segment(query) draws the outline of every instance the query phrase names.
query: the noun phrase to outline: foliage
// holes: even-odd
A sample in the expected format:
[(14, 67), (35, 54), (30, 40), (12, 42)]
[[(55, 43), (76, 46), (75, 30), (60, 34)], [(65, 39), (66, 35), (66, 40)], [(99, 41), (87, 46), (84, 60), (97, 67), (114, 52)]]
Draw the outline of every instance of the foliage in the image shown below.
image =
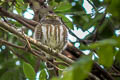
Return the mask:
[[(92, 66), (91, 67), (92, 63), (92, 60), (90, 56), (85, 56), (80, 59), (74, 64), (72, 64), (74, 65), (67, 70), (69, 71), (66, 71), (62, 74), (64, 74), (63, 80), (68, 80), (69, 77), (69, 80), (78, 80), (76, 79), (84, 80), (88, 75), (90, 71)], [(86, 67), (86, 65), (87, 65), (87, 66)], [(80, 75), (80, 76), (79, 77), (79, 75)]]
[(30, 64), (26, 63), (23, 64), (23, 69), (26, 77), (30, 80), (34, 80), (35, 78), (35, 72), (33, 68)]
[[(89, 53), (90, 55), (80, 57), (76, 62), (69, 67), (63, 66), (65, 71), (58, 72), (60, 73), (60, 77), (56, 77), (51, 80), (83, 80), (89, 77), (89, 73), (92, 69), (92, 63), (95, 61), (101, 65), (110, 73), (113, 73), (109, 70), (113, 69), (110, 67), (114, 67), (120, 72), (120, 20), (120, 10), (119, 6), (120, 4), (120, 0), (87, 0), (89, 4), (93, 7), (91, 13), (87, 13), (87, 12), (83, 5), (84, 1), (85, 0), (49, 0), (48, 4), (52, 7), (53, 11), (59, 16), (61, 17), (66, 26), (72, 30), (74, 30), (74, 27), (83, 31), (87, 31), (89, 34), (84, 37), (85, 38), (79, 40), (86, 40), (86, 44), (83, 43), (78, 40), (72, 43), (76, 44), (76, 42), (80, 44), (81, 45), (77, 48), (81, 51), (87, 50), (91, 51)], [(38, 61), (37, 57), (36, 57), (29, 52), (15, 48), (7, 46), (0, 42), (0, 80), (24, 80), (28, 78), (30, 80), (35, 80), (36, 76), (35, 69)], [(32, 10), (31, 6), (30, 5), (29, 0), (0, 0), (0, 9), (2, 7), (9, 12), (12, 12), (17, 14), (21, 16), (28, 10)], [(0, 25), (0, 40), (5, 40), (16, 45), (23, 46), (25, 46), (25, 42), (18, 38), (14, 35), (9, 32), (5, 32), (7, 31), (2, 28), (2, 25)], [(6, 17), (7, 14), (4, 13), (4, 16), (1, 11), (0, 14), (0, 20), (2, 20), (6, 22), (12, 26), (18, 28), (16, 29), (23, 27), (24, 24), (19, 23), (17, 20), (13, 19), (13, 17)], [(43, 62), (39, 62), (40, 65), (38, 69), (38, 73), (40, 71), (39, 80), (47, 80), (49, 74), (47, 72), (46, 66)], [(91, 32), (89, 31), (88, 30), (92, 27), (95, 29)], [(120, 76), (116, 77), (114, 77), (115, 80), (119, 80)], [(28, 35), (28, 29), (24, 32)], [(79, 33), (77, 35), (78, 39), (81, 34)], [(23, 56), (25, 58), (20, 58), (19, 56)], [(20, 54), (17, 57), (16, 54)], [(70, 17), (66, 17), (66, 16), (66, 15)], [(92, 58), (94, 55), (94, 59)], [(72, 32), (69, 33), (72, 34)], [(16, 63), (19, 62), (19, 64)]]

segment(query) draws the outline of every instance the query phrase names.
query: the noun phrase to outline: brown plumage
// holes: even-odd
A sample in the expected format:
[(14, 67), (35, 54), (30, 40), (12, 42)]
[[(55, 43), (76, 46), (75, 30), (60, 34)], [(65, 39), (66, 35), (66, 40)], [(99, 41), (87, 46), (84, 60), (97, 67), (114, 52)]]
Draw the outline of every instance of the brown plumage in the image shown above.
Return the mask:
[(45, 45), (46, 45), (52, 49), (53, 49), (57, 50), (61, 52), (65, 47), (67, 42), (67, 34), (68, 34), (67, 30), (65, 26), (62, 22), (60, 18), (55, 14), (51, 13), (53, 14), (48, 14), (41, 19), (40, 23), (36, 26), (34, 35), (34, 39), (38, 40), (39, 41)]

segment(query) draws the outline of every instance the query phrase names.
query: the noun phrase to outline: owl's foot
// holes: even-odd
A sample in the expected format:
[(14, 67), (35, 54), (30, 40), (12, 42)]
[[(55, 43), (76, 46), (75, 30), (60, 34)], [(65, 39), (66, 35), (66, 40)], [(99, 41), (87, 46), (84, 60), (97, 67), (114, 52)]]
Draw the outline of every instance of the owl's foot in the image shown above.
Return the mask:
[(61, 52), (57, 49), (55, 49), (49, 48), (49, 50), (48, 48), (49, 52), (53, 52), (54, 49), (56, 52), (57, 53)]

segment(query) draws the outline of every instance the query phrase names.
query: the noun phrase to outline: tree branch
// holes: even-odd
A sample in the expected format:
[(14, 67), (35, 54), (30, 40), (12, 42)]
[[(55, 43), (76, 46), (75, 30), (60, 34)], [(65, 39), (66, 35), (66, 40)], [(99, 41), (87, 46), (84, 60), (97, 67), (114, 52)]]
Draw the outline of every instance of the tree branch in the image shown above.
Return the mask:
[(90, 78), (92, 78), (94, 80), (100, 80), (98, 77), (91, 73), (89, 73)]
[(31, 29), (34, 30), (34, 25), (35, 27), (38, 23), (38, 22), (24, 18), (24, 17), (18, 15), (7, 11), (0, 6), (0, 12), (3, 16), (7, 16), (8, 17), (16, 20), (25, 26), (26, 26)]
[(120, 74), (112, 73), (110, 74), (115, 77), (120, 77)]
[(10, 43), (4, 40), (1, 40), (0, 38), (0, 43), (11, 46), (12, 47), (19, 48), (17, 49), (22, 49), (23, 51), (24, 47), (22, 46), (18, 46)]
[(63, 62), (55, 61), (54, 63), (57, 65), (63, 65), (68, 67), (69, 65)]
[(94, 62), (93, 67), (94, 65), (94, 69), (95, 68), (101, 72), (101, 75), (102, 73), (104, 77), (109, 80), (114, 80), (112, 76), (104, 69), (100, 67), (98, 63)]
[[(25, 36), (29, 41), (29, 42), (39, 48), (44, 51), (48, 54), (58, 58), (64, 61), (69, 64), (72, 64), (74, 61), (63, 55), (54, 50), (51, 50), (48, 46), (44, 45), (41, 43), (33, 39), (32, 38), (25, 35)], [(1, 26), (0, 27), (12, 33), (18, 37), (24, 39), (24, 38), (23, 34), (17, 31), (17, 30), (10, 26), (6, 23), (0, 20), (0, 24)]]

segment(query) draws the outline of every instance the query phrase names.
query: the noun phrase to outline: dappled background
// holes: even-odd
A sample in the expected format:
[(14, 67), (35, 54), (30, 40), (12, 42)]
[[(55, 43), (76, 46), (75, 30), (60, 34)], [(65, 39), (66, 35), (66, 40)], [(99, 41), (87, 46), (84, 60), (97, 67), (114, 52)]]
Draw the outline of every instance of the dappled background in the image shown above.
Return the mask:
[[(120, 78), (120, 49), (119, 51), (120, 45), (120, 36), (119, 38), (120, 32), (120, 7), (119, 9), (120, 1), (118, 0), (46, 0), (45, 5), (47, 5), (49, 9), (56, 13), (57, 15), (61, 17), (66, 26), (69, 28), (69, 32), (68, 39), (72, 46), (73, 48), (74, 46), (81, 52), (88, 56), (84, 56), (77, 61), (72, 67), (72, 69), (65, 66), (59, 66), (59, 68), (64, 69), (68, 69), (64, 74), (64, 71), (59, 71), (60, 75), (65, 76), (62, 80), (74, 80), (78, 79), (83, 80), (88, 76), (88, 71), (89, 73), (92, 69), (92, 63), (97, 62), (102, 69), (107, 73), (103, 74), (100, 72), (93, 71), (92, 73), (102, 80), (108, 79), (109, 80), (114, 80), (112, 79), (119, 80)], [(25, 46), (25, 42), (21, 39), (18, 36), (18, 38), (14, 35), (5, 29), (4, 29), (2, 24), (0, 22), (0, 80), (21, 80), (32, 79), (34, 78), (29, 78), (29, 72), (30, 74), (29, 69), (27, 70), (26, 67), (29, 67), (35, 70), (36, 72), (36, 80), (47, 79), (49, 78), (49, 74), (46, 68), (44, 63), (39, 60), (39, 59), (28, 52), (25, 51), (18, 48), (14, 48), (5, 44), (6, 43), (1, 41), (4, 40), (10, 43), (21, 46)], [(36, 26), (35, 25), (35, 23), (29, 23), (29, 20), (33, 20), (37, 22), (37, 19), (33, 16), (35, 16), (35, 12), (31, 6), (30, 0), (0, 0), (0, 21), (4, 21), (5, 22), (19, 31), (19, 30), (23, 29), (27, 35), (31, 37), (33, 36), (33, 32), (32, 28), (29, 27), (25, 28), (28, 24), (26, 25), (23, 19), (23, 23), (18, 16), (12, 16), (15, 14), (22, 16), (25, 18), (29, 19), (28, 21), (29, 25)], [(7, 12), (15, 13), (12, 15), (8, 14)], [(60, 78), (56, 78), (52, 80), (60, 80)], [(102, 75), (108, 74), (110, 74), (106, 77)], [(43, 0), (36, 0), (39, 1), (45, 1)], [(39, 16), (40, 20), (41, 16)], [(32, 72), (33, 71), (34, 74), (34, 70), (31, 71)], [(26, 62), (25, 64), (23, 63)]]

